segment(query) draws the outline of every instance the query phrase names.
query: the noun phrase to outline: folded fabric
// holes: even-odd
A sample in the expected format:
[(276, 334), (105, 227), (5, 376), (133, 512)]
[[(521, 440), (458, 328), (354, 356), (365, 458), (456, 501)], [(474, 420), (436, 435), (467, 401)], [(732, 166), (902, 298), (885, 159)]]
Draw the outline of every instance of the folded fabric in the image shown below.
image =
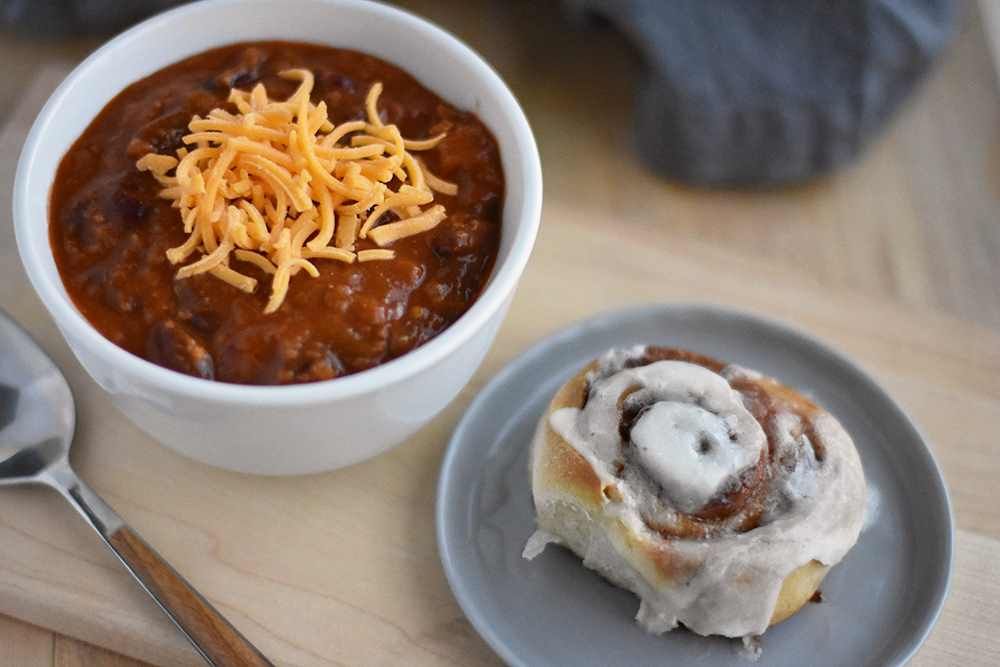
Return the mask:
[(63, 35), (85, 33), (99, 33), (118, 30), (161, 10), (180, 3), (180, 0), (2, 0), (0, 4), (0, 23), (42, 34)]
[(653, 168), (669, 177), (701, 185), (772, 185), (807, 180), (854, 159), (884, 126), (955, 32), (956, 8), (950, 0), (590, 0), (564, 0), (571, 9), (584, 15), (597, 14), (622, 31), (642, 52), (649, 69), (637, 95), (636, 131), (638, 151)]

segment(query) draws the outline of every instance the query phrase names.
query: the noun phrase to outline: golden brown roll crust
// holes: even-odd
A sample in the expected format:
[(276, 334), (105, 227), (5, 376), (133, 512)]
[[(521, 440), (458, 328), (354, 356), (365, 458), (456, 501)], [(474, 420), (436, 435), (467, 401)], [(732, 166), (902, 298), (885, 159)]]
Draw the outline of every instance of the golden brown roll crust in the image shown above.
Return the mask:
[[(543, 484), (575, 494), (581, 503), (594, 510), (599, 510), (601, 506), (602, 485), (601, 481), (588, 461), (575, 449), (546, 425), (544, 432), (544, 454), (536, 459), (538, 468), (536, 474)], [(595, 364), (591, 363), (560, 388), (554, 396), (547, 409), (547, 415), (562, 407), (579, 407), (584, 401), (587, 383), (586, 378), (587, 373), (592, 370)]]

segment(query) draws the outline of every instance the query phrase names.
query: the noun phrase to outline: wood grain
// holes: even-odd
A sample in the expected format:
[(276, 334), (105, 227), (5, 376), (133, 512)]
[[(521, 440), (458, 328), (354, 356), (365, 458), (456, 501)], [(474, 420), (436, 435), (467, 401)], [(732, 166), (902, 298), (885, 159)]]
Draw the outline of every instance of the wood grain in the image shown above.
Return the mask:
[(0, 665), (11, 665), (29, 667), (45, 665), (51, 665), (53, 660), (53, 637), (51, 632), (41, 628), (23, 623), (7, 617), (0, 617)]
[[(145, 663), (113, 653), (103, 649), (58, 635), (55, 639), (53, 659), (51, 663), (54, 667), (142, 667)], [(22, 667), (33, 667), (27, 664)]]
[(994, 0), (979, 0), (977, 4), (978, 11), (982, 21), (983, 28), (990, 50), (994, 66), (994, 71), (1000, 78), (1000, 5)]
[[(573, 319), (627, 302), (709, 299), (789, 319), (852, 354), (881, 379), (927, 433), (950, 484), (959, 529), (953, 590), (939, 622), (914, 664), (972, 666), (998, 663), (994, 629), (1000, 620), (1000, 518), (991, 499), (1000, 470), (1000, 444), (995, 437), (1000, 401), (1000, 226), (995, 223), (1000, 194), (1000, 100), (995, 69), (977, 12), (971, 12), (963, 34), (914, 100), (859, 165), (805, 187), (767, 192), (703, 192), (661, 182), (633, 159), (629, 98), (640, 74), (634, 57), (615, 34), (566, 24), (554, 3), (446, 3), (418, 0), (406, 4), (447, 26), (482, 52), (514, 88), (536, 130), (545, 167), (546, 207), (539, 243), (507, 322), (485, 366), (453, 405), (409, 443), (374, 461), (331, 474), (288, 480), (250, 478), (193, 465), (156, 446), (118, 415), (80, 369), (21, 275), (9, 228), (13, 159), (0, 163), (0, 305), (29, 327), (67, 373), (80, 404), (80, 431), (73, 459), (79, 470), (243, 631), (282, 664), (498, 664), (465, 620), (443, 582), (433, 539), (432, 499), (441, 452), (454, 421), (481, 385), (524, 347)], [(42, 490), (0, 491), (0, 610), (158, 665), (200, 665), (184, 641), (57, 497)], [(14, 109), (0, 138), (0, 152), (16, 156), (29, 123), (70, 62), (94, 42), (39, 44), (15, 39), (0, 42), (0, 61), (10, 64), (0, 85), (0, 115)], [(132, 661), (0, 616), (0, 665), (133, 665)]]
[(1000, 541), (964, 531), (957, 531), (956, 558), (951, 596), (931, 636), (912, 664), (916, 666), (964, 665), (975, 666), (1000, 665), (1000, 647), (996, 640), (996, 628), (1000, 626), (1000, 606), (995, 602), (1000, 590)]
[(108, 543), (134, 574), (165, 608), (168, 614), (214, 666), (221, 667), (270, 667), (271, 663), (250, 643), (139, 536), (129, 526), (123, 526), (108, 537)]

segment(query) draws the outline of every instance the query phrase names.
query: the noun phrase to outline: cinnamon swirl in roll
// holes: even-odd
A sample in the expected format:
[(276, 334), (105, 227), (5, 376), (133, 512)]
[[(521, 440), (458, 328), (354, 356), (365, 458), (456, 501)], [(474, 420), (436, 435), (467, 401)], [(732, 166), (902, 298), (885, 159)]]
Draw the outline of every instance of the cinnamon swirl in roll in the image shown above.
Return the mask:
[(525, 558), (534, 558), (549, 542), (564, 545), (581, 557), (584, 564), (641, 598), (637, 621), (649, 631), (660, 634), (681, 624), (699, 634), (738, 637), (757, 635), (795, 613), (814, 595), (829, 568), (839, 562), (858, 539), (863, 520), (867, 488), (859, 457), (849, 436), (836, 419), (796, 391), (750, 370), (679, 349), (643, 346), (611, 351), (588, 365), (558, 390), (536, 431), (531, 458), (532, 485), (538, 528), (525, 547)]

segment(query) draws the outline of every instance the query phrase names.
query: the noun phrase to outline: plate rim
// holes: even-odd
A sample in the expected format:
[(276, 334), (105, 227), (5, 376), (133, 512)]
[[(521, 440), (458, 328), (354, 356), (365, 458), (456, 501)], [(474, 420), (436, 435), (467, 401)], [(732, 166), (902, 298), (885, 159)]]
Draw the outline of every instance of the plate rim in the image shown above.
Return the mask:
[(676, 316), (691, 313), (744, 320), (776, 330), (783, 335), (802, 339), (815, 351), (826, 355), (866, 380), (916, 435), (921, 450), (929, 464), (934, 489), (943, 505), (943, 521), (947, 539), (943, 547), (946, 560), (942, 584), (928, 607), (929, 614), (904, 643), (896, 664), (905, 665), (923, 645), (938, 621), (951, 590), (955, 560), (955, 519), (950, 493), (943, 471), (925, 434), (917, 423), (876, 378), (851, 356), (805, 329), (779, 318), (711, 302), (672, 301), (643, 303), (603, 311), (575, 320), (546, 335), (512, 358), (481, 388), (465, 409), (448, 440), (440, 466), (435, 493), (435, 531), (439, 558), (452, 594), (467, 619), (495, 653), (507, 664), (520, 667), (529, 665), (495, 631), (473, 600), (456, 569), (456, 560), (448, 548), (447, 525), (443, 519), (449, 511), (446, 501), (455, 465), (472, 418), (489, 403), (493, 394), (524, 367), (563, 341), (583, 331), (619, 320), (633, 319), (655, 313)]

